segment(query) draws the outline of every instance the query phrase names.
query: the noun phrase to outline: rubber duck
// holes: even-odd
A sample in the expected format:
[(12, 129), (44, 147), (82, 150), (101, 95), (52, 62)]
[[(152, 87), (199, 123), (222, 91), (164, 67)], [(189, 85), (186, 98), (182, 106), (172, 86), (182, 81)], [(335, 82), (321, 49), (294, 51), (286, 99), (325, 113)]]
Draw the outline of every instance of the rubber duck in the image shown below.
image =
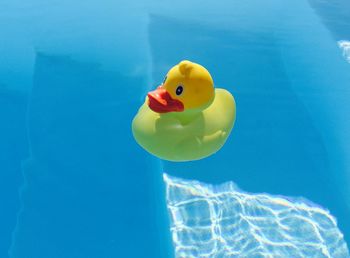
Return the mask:
[(235, 122), (236, 108), (234, 97), (225, 89), (214, 88), (213, 80), (207, 69), (196, 63), (184, 60), (170, 69), (167, 74), (162, 84), (155, 90), (148, 93), (144, 103), (134, 118), (132, 124), (132, 129), (133, 135), (137, 143), (150, 153), (162, 159), (172, 161), (189, 161), (201, 159), (209, 156), (217, 152), (224, 144), (228, 137)]

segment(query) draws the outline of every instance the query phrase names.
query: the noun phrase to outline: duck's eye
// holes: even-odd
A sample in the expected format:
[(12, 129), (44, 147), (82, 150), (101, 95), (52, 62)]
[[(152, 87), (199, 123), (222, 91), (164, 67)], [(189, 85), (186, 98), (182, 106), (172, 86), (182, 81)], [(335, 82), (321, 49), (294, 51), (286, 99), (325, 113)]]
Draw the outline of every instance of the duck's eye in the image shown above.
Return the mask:
[(181, 95), (183, 91), (183, 86), (179, 85), (176, 89), (176, 95)]
[(166, 75), (163, 81), (163, 83), (164, 85), (167, 79), (167, 76)]

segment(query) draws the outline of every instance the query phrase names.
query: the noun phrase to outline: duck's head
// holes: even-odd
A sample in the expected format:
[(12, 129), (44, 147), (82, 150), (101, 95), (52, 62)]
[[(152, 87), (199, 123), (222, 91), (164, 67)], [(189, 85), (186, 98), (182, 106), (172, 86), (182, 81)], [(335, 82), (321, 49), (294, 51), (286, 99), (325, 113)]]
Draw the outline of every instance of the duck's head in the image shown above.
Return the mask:
[(185, 60), (171, 68), (167, 74), (162, 84), (154, 91), (148, 93), (148, 98), (147, 102), (151, 110), (160, 113), (192, 111), (199, 111), (204, 109), (210, 105), (214, 98), (215, 92), (212, 79), (210, 73), (202, 66), (198, 64)]

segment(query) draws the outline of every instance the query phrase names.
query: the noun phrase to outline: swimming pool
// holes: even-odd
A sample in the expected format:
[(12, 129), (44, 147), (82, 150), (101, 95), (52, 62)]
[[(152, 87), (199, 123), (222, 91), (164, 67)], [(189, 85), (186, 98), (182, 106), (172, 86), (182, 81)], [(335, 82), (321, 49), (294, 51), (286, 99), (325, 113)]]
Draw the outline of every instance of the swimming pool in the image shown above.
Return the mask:
[[(345, 1), (296, 1), (287, 4), (274, 0), (225, 1), (209, 4), (181, 1), (175, 2), (154, 0), (132, 2), (107, 0), (100, 2), (89, 0), (84, 2), (31, 0), (25, 3), (16, 0), (9, 2), (0, 2), (0, 22), (7, 25), (0, 28), (0, 115), (2, 122), (0, 128), (0, 218), (0, 257), (173, 257), (174, 251), (166, 200), (167, 185), (163, 178), (163, 173), (185, 184), (195, 181), (208, 188), (230, 181), (248, 193), (282, 196), (286, 201), (301, 197), (327, 210), (337, 219), (337, 224), (348, 244), (350, 240), (349, 147), (350, 136), (349, 99), (350, 68), (348, 44), (350, 37), (349, 3)], [(200, 161), (181, 163), (160, 161), (142, 150), (131, 136), (131, 122), (147, 91), (159, 84), (168, 69), (183, 59), (188, 59), (203, 64), (212, 74), (215, 84), (232, 91), (237, 103), (237, 120), (231, 135), (224, 147), (215, 155)]]

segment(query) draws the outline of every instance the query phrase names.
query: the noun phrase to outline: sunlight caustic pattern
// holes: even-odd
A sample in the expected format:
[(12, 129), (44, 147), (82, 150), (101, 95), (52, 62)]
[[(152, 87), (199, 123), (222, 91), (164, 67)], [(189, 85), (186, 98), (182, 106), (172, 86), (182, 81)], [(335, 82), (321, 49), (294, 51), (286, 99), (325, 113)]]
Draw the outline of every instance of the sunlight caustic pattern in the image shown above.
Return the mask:
[(167, 206), (170, 214), (171, 228), (176, 257), (294, 257), (330, 257), (334, 258), (349, 257), (349, 252), (341, 232), (337, 227), (335, 218), (331, 216), (327, 210), (301, 199), (290, 200), (284, 197), (261, 194), (251, 194), (243, 192), (231, 182), (215, 186), (194, 181), (177, 178), (164, 174), (166, 189)]

